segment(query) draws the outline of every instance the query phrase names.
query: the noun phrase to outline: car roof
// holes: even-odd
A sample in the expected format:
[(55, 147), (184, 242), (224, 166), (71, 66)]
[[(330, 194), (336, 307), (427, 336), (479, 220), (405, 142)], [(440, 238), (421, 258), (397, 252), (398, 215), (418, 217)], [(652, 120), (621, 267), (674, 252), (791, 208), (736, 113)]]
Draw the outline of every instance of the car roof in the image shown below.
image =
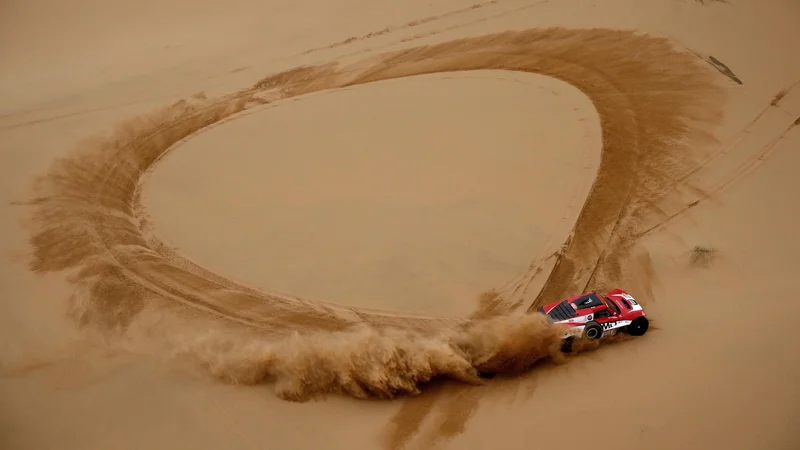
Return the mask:
[(575, 305), (578, 310), (583, 309), (591, 308), (599, 306), (604, 306), (605, 304), (602, 300), (596, 293), (592, 292), (579, 297), (569, 302)]

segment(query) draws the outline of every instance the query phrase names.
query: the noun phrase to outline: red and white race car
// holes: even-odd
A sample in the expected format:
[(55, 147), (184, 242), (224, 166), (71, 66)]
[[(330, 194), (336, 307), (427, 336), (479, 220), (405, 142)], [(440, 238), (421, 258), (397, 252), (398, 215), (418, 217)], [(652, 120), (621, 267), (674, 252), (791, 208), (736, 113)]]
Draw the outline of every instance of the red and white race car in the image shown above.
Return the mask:
[(580, 295), (575, 296), (537, 308), (539, 312), (548, 316), (551, 322), (569, 326), (563, 337), (566, 341), (562, 349), (566, 352), (571, 351), (571, 342), (577, 337), (593, 340), (616, 334), (619, 330), (634, 336), (642, 336), (649, 329), (649, 322), (642, 307), (632, 296), (622, 289), (613, 289), (603, 296), (593, 291)]

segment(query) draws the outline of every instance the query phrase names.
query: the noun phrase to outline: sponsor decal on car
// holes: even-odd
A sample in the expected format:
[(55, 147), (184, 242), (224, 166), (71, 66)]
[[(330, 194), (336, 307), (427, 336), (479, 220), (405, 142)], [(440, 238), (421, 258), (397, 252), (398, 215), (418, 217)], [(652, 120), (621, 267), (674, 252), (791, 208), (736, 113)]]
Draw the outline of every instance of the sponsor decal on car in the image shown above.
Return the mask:
[(610, 322), (602, 323), (601, 326), (606, 330), (613, 328), (614, 328), (617, 323), (617, 321), (613, 321), (615, 322)]

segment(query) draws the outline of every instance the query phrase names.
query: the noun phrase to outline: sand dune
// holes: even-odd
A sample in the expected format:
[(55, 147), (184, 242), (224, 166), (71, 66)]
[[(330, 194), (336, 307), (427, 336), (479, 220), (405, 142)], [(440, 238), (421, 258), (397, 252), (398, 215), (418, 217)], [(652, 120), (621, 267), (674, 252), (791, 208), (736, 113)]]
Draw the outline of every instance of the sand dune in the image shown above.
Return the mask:
[[(791, 58), (800, 11), (789, 2), (766, 5), (660, 1), (646, 7), (632, 2), (555, 4), (548, 2), (412, 2), (394, 14), (356, 1), (317, 10), (336, 19), (313, 33), (302, 19), (316, 2), (252, 7), (244, 0), (183, 14), (179, 3), (164, 11), (145, 40), (135, 40), (149, 21), (148, 6), (77, 4), (62, 28), (61, 54), (29, 35), (33, 21), (60, 29), (54, 14), (34, 13), (36, 5), (8, 4), (2, 50), (12, 63), (2, 76), (8, 100), (0, 120), (8, 218), (2, 225), (4, 248), (17, 256), (3, 264), (2, 381), (2, 434), (7, 448), (175, 448), (383, 448), (522, 448), (563, 445), (563, 437), (538, 431), (557, 429), (576, 414), (594, 417), (596, 428), (615, 430), (614, 439), (586, 437), (601, 448), (793, 448), (800, 443), (794, 430), (798, 339), (759, 317), (793, 316), (800, 304), (791, 300), (791, 276), (798, 267), (793, 232), (796, 153), (788, 152), (798, 141), (800, 61)], [(559, 349), (557, 330), (532, 311), (541, 304), (579, 292), (624, 286), (643, 302), (655, 324), (648, 335), (567, 358)], [(85, 24), (104, 23), (107, 41), (91, 45)], [(497, 231), (486, 234), (463, 217), (481, 217)], [(358, 133), (369, 156), (342, 137)], [(420, 220), (422, 210), (438, 218), (439, 230)], [(508, 375), (488, 381), (477, 377), (482, 371)], [(496, 84), (464, 81), (489, 74)], [(450, 102), (458, 109), (438, 108), (425, 102)], [(743, 33), (740, 24), (764, 28)], [(352, 398), (393, 401), (353, 403)], [(516, 84), (501, 89), (497, 77)], [(281, 23), (268, 35), (266, 23)]]

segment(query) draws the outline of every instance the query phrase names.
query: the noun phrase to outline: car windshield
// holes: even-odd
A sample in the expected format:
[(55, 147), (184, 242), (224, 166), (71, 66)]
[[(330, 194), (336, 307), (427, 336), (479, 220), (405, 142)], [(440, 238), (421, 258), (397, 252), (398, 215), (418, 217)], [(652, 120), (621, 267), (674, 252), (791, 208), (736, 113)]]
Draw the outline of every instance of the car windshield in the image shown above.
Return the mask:
[(620, 311), (618, 307), (612, 300), (605, 296), (604, 300), (606, 304), (614, 313), (615, 314), (620, 314)]

